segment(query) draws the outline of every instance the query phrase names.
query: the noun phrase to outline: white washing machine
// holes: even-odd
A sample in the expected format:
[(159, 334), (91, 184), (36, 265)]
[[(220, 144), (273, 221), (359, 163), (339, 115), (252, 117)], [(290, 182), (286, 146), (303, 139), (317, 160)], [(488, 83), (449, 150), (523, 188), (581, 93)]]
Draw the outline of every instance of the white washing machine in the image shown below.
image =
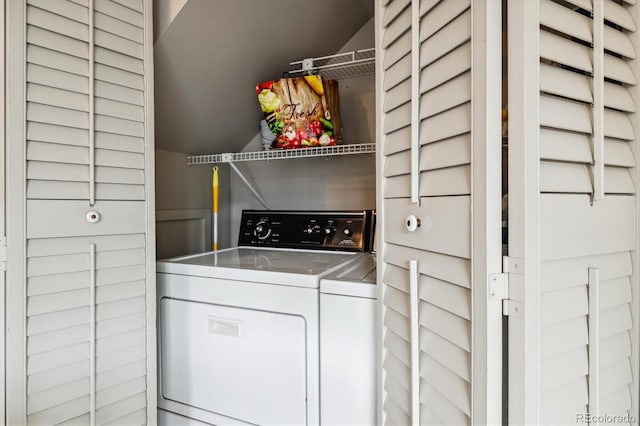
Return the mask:
[(319, 285), (322, 277), (359, 258), (358, 253), (368, 250), (371, 213), (367, 212), (305, 212), (245, 211), (242, 218), (238, 248), (171, 259), (158, 262), (159, 358), (159, 409), (169, 411), (159, 418), (174, 418), (175, 413), (181, 420), (214, 424), (316, 425), (320, 422), (319, 317)]
[(381, 424), (376, 420), (376, 372), (377, 330), (376, 325), (377, 307), (376, 265), (375, 254), (363, 254), (353, 262), (325, 276), (320, 283), (320, 360), (321, 382), (321, 424), (334, 426), (343, 425), (360, 426)]

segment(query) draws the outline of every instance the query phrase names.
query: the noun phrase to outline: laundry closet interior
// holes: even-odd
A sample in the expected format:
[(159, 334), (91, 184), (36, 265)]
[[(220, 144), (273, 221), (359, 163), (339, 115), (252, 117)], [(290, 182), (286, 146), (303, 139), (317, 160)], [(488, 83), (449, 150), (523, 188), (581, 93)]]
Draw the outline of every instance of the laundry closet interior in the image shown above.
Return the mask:
[[(640, 65), (638, 61), (640, 5), (634, 0), (6, 0), (3, 10), (3, 133), (1, 140), (0, 283), (3, 287), (1, 416), (9, 424), (277, 424), (278, 420), (298, 424), (581, 424), (588, 415), (619, 424), (638, 424), (640, 395), (638, 211)], [(260, 120), (266, 117), (260, 95), (278, 78), (306, 80), (311, 75), (337, 81), (339, 118), (321, 129), (338, 144), (294, 149), (264, 148)], [(333, 92), (326, 87), (313, 89), (323, 100)]]

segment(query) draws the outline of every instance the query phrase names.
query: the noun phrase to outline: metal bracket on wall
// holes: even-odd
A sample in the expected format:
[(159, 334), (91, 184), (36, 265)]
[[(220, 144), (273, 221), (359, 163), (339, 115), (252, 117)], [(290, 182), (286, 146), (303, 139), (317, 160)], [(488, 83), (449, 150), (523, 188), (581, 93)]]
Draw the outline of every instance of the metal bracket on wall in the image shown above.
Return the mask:
[(257, 191), (244, 175), (233, 162), (229, 161), (228, 163), (233, 171), (238, 175), (248, 188), (264, 207), (265, 209), (270, 210), (266, 202), (260, 195)]

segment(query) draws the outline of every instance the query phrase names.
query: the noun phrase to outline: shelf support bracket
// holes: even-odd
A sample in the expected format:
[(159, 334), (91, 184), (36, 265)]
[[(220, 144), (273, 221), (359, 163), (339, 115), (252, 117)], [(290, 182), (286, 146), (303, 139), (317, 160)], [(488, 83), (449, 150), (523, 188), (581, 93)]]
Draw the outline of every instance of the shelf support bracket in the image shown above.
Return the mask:
[(270, 210), (270, 209), (265, 201), (247, 179), (244, 175), (233, 162), (228, 162), (231, 168), (241, 179), (257, 199), (263, 205), (265, 209)]

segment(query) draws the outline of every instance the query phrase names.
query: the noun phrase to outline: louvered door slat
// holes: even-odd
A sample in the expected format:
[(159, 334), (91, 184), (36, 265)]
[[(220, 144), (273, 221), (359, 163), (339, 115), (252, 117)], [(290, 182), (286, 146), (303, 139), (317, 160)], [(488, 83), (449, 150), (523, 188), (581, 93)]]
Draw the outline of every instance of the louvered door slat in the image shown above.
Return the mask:
[(470, 134), (465, 134), (453, 138), (444, 140), (429, 144), (420, 148), (420, 160), (419, 162), (421, 170), (432, 170), (449, 167), (471, 164), (471, 139)]
[(144, 123), (144, 111), (143, 107), (97, 97), (95, 100), (95, 109), (97, 114), (134, 121)]
[(631, 168), (635, 166), (635, 159), (629, 143), (630, 142), (609, 138), (605, 140), (604, 152), (606, 165), (608, 165)]
[(588, 399), (586, 378), (582, 378), (569, 384), (558, 387), (544, 394), (541, 399), (541, 422), (544, 424), (555, 424), (556, 421), (573, 417), (575, 423), (575, 415), (580, 409), (588, 404)]
[(423, 17), (420, 23), (420, 40), (423, 41), (427, 39), (439, 31), (470, 7), (470, 0), (459, 0), (461, 1), (451, 2), (441, 1), (432, 9), (421, 15)]
[(467, 351), (471, 351), (471, 335), (470, 322), (454, 315), (447, 311), (421, 301), (420, 306), (420, 325), (435, 333), (461, 348)]
[(470, 132), (471, 128), (471, 108), (470, 104), (466, 103), (462, 105), (422, 121), (420, 124), (420, 143), (425, 144), (461, 135)]
[(385, 421), (385, 425), (397, 425), (397, 426), (409, 424), (411, 422), (409, 414), (404, 411), (395, 400), (388, 397), (384, 403), (383, 408), (387, 417)]
[(106, 48), (106, 49), (130, 56), (137, 59), (142, 60), (144, 53), (142, 44), (137, 43), (120, 36), (97, 29), (95, 29), (94, 34), (95, 45)]
[(144, 106), (144, 93), (141, 91), (131, 89), (110, 83), (100, 81), (96, 81), (95, 86), (95, 93), (97, 97), (103, 98), (139, 106)]
[(547, 359), (588, 344), (588, 336), (587, 321), (585, 317), (578, 317), (571, 320), (545, 327), (541, 331), (541, 360)]
[(40, 372), (35, 372), (29, 371), (27, 386), (30, 394), (36, 394), (45, 390), (54, 388), (71, 382), (76, 381), (88, 376), (89, 368), (89, 362), (87, 361), (72, 362), (65, 364), (61, 367), (56, 369)]
[(633, 32), (636, 31), (637, 27), (633, 18), (627, 9), (614, 1), (615, 0), (604, 0), (604, 16), (606, 20), (611, 22), (625, 29), (625, 30)]
[(411, 84), (410, 80), (405, 80), (405, 81), (389, 90), (385, 99), (384, 112), (388, 113), (392, 110), (410, 102), (411, 94)]
[(144, 391), (146, 387), (145, 378), (141, 377), (98, 391), (96, 402), (97, 407), (99, 408), (118, 402)]
[(95, 10), (101, 13), (131, 24), (140, 28), (144, 28), (143, 14), (111, 0), (95, 0)]
[[(392, 352), (388, 352), (385, 357), (383, 364), (384, 368), (392, 375), (398, 379), (396, 379), (402, 387), (409, 391), (411, 380), (411, 374), (410, 367), (406, 365), (396, 356)], [(394, 345), (390, 345), (389, 348), (395, 347)]]
[(573, 350), (564, 353), (560, 355), (546, 360), (541, 363), (541, 375), (540, 379), (542, 392), (547, 392), (564, 385), (574, 382), (588, 374), (588, 354), (586, 346), (582, 346)]
[(470, 267), (469, 260), (428, 251), (422, 251), (401, 245), (390, 244), (384, 255), (384, 261), (390, 264), (406, 268), (406, 259), (417, 259), (419, 271), (421, 274), (430, 276), (468, 288), (471, 288), (470, 278), (467, 272)]
[(385, 386), (384, 390), (388, 393), (394, 395), (394, 400), (402, 411), (406, 413), (411, 413), (411, 408), (410, 406), (411, 402), (410, 392), (406, 383), (404, 384), (399, 383), (392, 375), (388, 374), (385, 378), (384, 386)]
[(143, 44), (144, 40), (144, 35), (142, 29), (107, 15), (97, 12), (94, 18), (95, 27), (103, 31), (117, 35), (139, 44)]
[(87, 129), (89, 120), (88, 113), (80, 111), (76, 111), (64, 108), (55, 107), (42, 104), (33, 103), (29, 103), (27, 109), (27, 118), (29, 121), (83, 129)]
[(471, 169), (469, 165), (464, 166), (444, 168), (436, 170), (420, 173), (419, 181), (420, 189), (419, 193), (421, 197), (454, 196), (459, 195), (469, 195), (471, 192)]
[(433, 88), (438, 86), (446, 81), (463, 73), (471, 69), (471, 43), (469, 42), (458, 47), (439, 59), (421, 70), (420, 77), (420, 91), (423, 93)]
[(27, 81), (52, 88), (64, 90), (77, 93), (88, 94), (88, 78), (81, 76), (40, 66), (31, 63), (27, 65)]
[(540, 57), (543, 59), (568, 65), (579, 70), (587, 72), (592, 72), (592, 66), (590, 58), (590, 51), (587, 47), (580, 45), (560, 36), (551, 33), (547, 31), (540, 30)]
[(445, 366), (452, 371), (458, 376), (467, 382), (471, 382), (471, 364), (470, 353), (440, 336), (421, 327), (420, 332), (420, 346), (422, 351), (427, 355), (436, 361)]
[[(89, 182), (89, 174), (87, 168), (82, 165), (75, 165), (56, 163), (34, 162), (29, 163), (27, 170), (27, 178), (34, 180), (61, 181), (74, 181)], [(144, 174), (142, 170), (106, 167), (96, 167), (96, 182), (107, 183), (120, 183), (133, 185), (136, 184), (140, 185), (144, 183)]]
[(625, 413), (632, 408), (632, 404), (631, 400), (630, 393), (628, 386), (620, 388), (614, 392), (611, 393), (602, 398), (600, 402), (600, 406), (602, 410), (608, 413)]
[(97, 409), (96, 414), (96, 424), (105, 424), (120, 419), (130, 413), (136, 412), (142, 409), (146, 406), (146, 392), (140, 392), (140, 393), (106, 406)]
[(588, 276), (583, 272), (592, 267), (598, 267), (600, 274), (600, 279), (603, 281), (626, 277), (632, 274), (632, 260), (629, 251), (614, 251), (610, 253), (599, 254), (592, 256), (570, 258), (554, 261), (547, 261), (541, 264), (540, 270), (542, 285), (541, 289), (545, 292), (552, 290), (588, 284)]
[(422, 353), (421, 360), (421, 378), (428, 383), (461, 411), (469, 417), (471, 413), (470, 400), (470, 390), (469, 383), (465, 381), (441, 364)]
[(89, 407), (89, 396), (87, 395), (59, 405), (52, 408), (29, 415), (27, 418), (28, 424), (55, 424), (60, 423), (78, 416), (78, 415), (87, 411)]
[(138, 137), (144, 137), (144, 124), (139, 122), (106, 116), (107, 115), (96, 115), (95, 120), (96, 131), (109, 133), (120, 134), (127, 136)]
[(388, 68), (385, 73), (384, 80), (383, 84), (384, 90), (388, 91), (395, 87), (399, 84), (409, 79), (411, 71), (411, 56), (407, 54)]
[(606, 367), (616, 362), (630, 357), (632, 353), (630, 340), (628, 332), (623, 332), (601, 340), (600, 363), (600, 367)]
[(82, 76), (88, 75), (88, 62), (86, 59), (80, 58), (63, 53), (44, 48), (31, 44), (27, 46), (27, 63), (40, 65), (51, 69), (58, 70)]
[(471, 99), (471, 73), (467, 72), (449, 81), (427, 93), (421, 96), (420, 109), (420, 119), (424, 119), (470, 101)]
[[(39, 181), (35, 180), (28, 183), (27, 188), (27, 194), (30, 199), (48, 199), (71, 200), (84, 200), (90, 198), (90, 191), (87, 184), (79, 182), (61, 182)], [(95, 189), (96, 198), (108, 201), (122, 200), (129, 201), (141, 201), (145, 199), (144, 189), (137, 185), (102, 184), (97, 182)]]
[(387, 28), (394, 19), (395, 19), (410, 5), (411, 1), (409, 0), (397, 0), (392, 2), (385, 8), (381, 23), (383, 27)]
[(445, 310), (467, 320), (471, 320), (471, 293), (469, 289), (461, 287), (430, 277), (421, 276), (419, 283), (419, 292), (421, 300)]
[(410, 340), (409, 333), (409, 322), (407, 318), (393, 309), (389, 308), (385, 311), (384, 326), (399, 336), (408, 341)]
[(76, 21), (57, 14), (51, 13), (37, 7), (27, 6), (27, 23), (33, 27), (45, 30), (82, 41), (88, 40), (89, 29), (87, 24)]
[[(471, 172), (470, 167), (466, 166), (446, 168), (421, 173), (419, 178), (420, 186), (420, 190), (419, 195), (423, 197), (432, 197), (452, 195), (466, 195), (470, 194), (470, 176)], [(389, 199), (396, 198), (406, 198), (410, 197), (410, 192), (407, 188), (410, 184), (410, 176), (405, 174), (404, 175), (388, 178), (384, 196)]]
[(88, 99), (86, 95), (79, 93), (75, 93), (67, 91), (30, 83), (27, 86), (27, 100), (35, 103), (85, 112), (89, 111)]
[(423, 412), (428, 416), (432, 416), (438, 422), (434, 424), (443, 424), (466, 425), (470, 425), (470, 420), (467, 415), (433, 387), (425, 381), (421, 381), (421, 412)]
[(27, 414), (32, 414), (49, 409), (66, 402), (66, 398), (76, 399), (87, 395), (87, 390), (89, 386), (89, 382), (88, 379), (83, 379), (60, 386), (58, 389), (51, 389), (28, 396), (28, 402), (29, 410)]
[(89, 49), (87, 43), (74, 38), (69, 37), (65, 35), (59, 34), (40, 28), (33, 26), (27, 26), (27, 41), (29, 45), (36, 46), (72, 56), (80, 59), (89, 60)]
[[(100, 46), (95, 46), (95, 57), (96, 69), (100, 68), (96, 73), (96, 80), (99, 81), (105, 76), (109, 76), (109, 72), (114, 72), (121, 76), (124, 76), (133, 79), (138, 78), (144, 74), (144, 65), (142, 60), (131, 56), (120, 53), (117, 51), (107, 49)], [(110, 71), (111, 68), (116, 71)], [(130, 76), (129, 74), (134, 74)]]
[(40, 9), (48, 11), (54, 14), (68, 18), (88, 25), (89, 19), (89, 13), (86, 1), (81, 4), (79, 4), (66, 0), (28, 0), (27, 4), (34, 6)]
[(558, 192), (591, 194), (593, 190), (590, 173), (588, 169), (585, 165), (567, 163), (541, 162), (540, 166), (541, 174), (541, 178), (540, 187), (542, 192), (549, 193)]
[(411, 11), (408, 7), (392, 21), (386, 29), (384, 39), (383, 37), (382, 43), (383, 47), (387, 48), (397, 41), (402, 35), (406, 33), (411, 24)]
[(421, 43), (420, 50), (420, 62), (422, 66), (427, 66), (467, 41), (471, 38), (470, 28), (471, 14), (469, 10), (461, 15), (443, 29)]
[(115, 2), (121, 5), (138, 12), (141, 13), (144, 11), (143, 0), (112, 0)]
[(141, 91), (144, 91), (144, 80), (143, 76), (129, 71), (120, 69), (113, 66), (102, 64), (96, 61), (95, 68), (95, 76), (96, 80), (102, 81), (106, 82)]

